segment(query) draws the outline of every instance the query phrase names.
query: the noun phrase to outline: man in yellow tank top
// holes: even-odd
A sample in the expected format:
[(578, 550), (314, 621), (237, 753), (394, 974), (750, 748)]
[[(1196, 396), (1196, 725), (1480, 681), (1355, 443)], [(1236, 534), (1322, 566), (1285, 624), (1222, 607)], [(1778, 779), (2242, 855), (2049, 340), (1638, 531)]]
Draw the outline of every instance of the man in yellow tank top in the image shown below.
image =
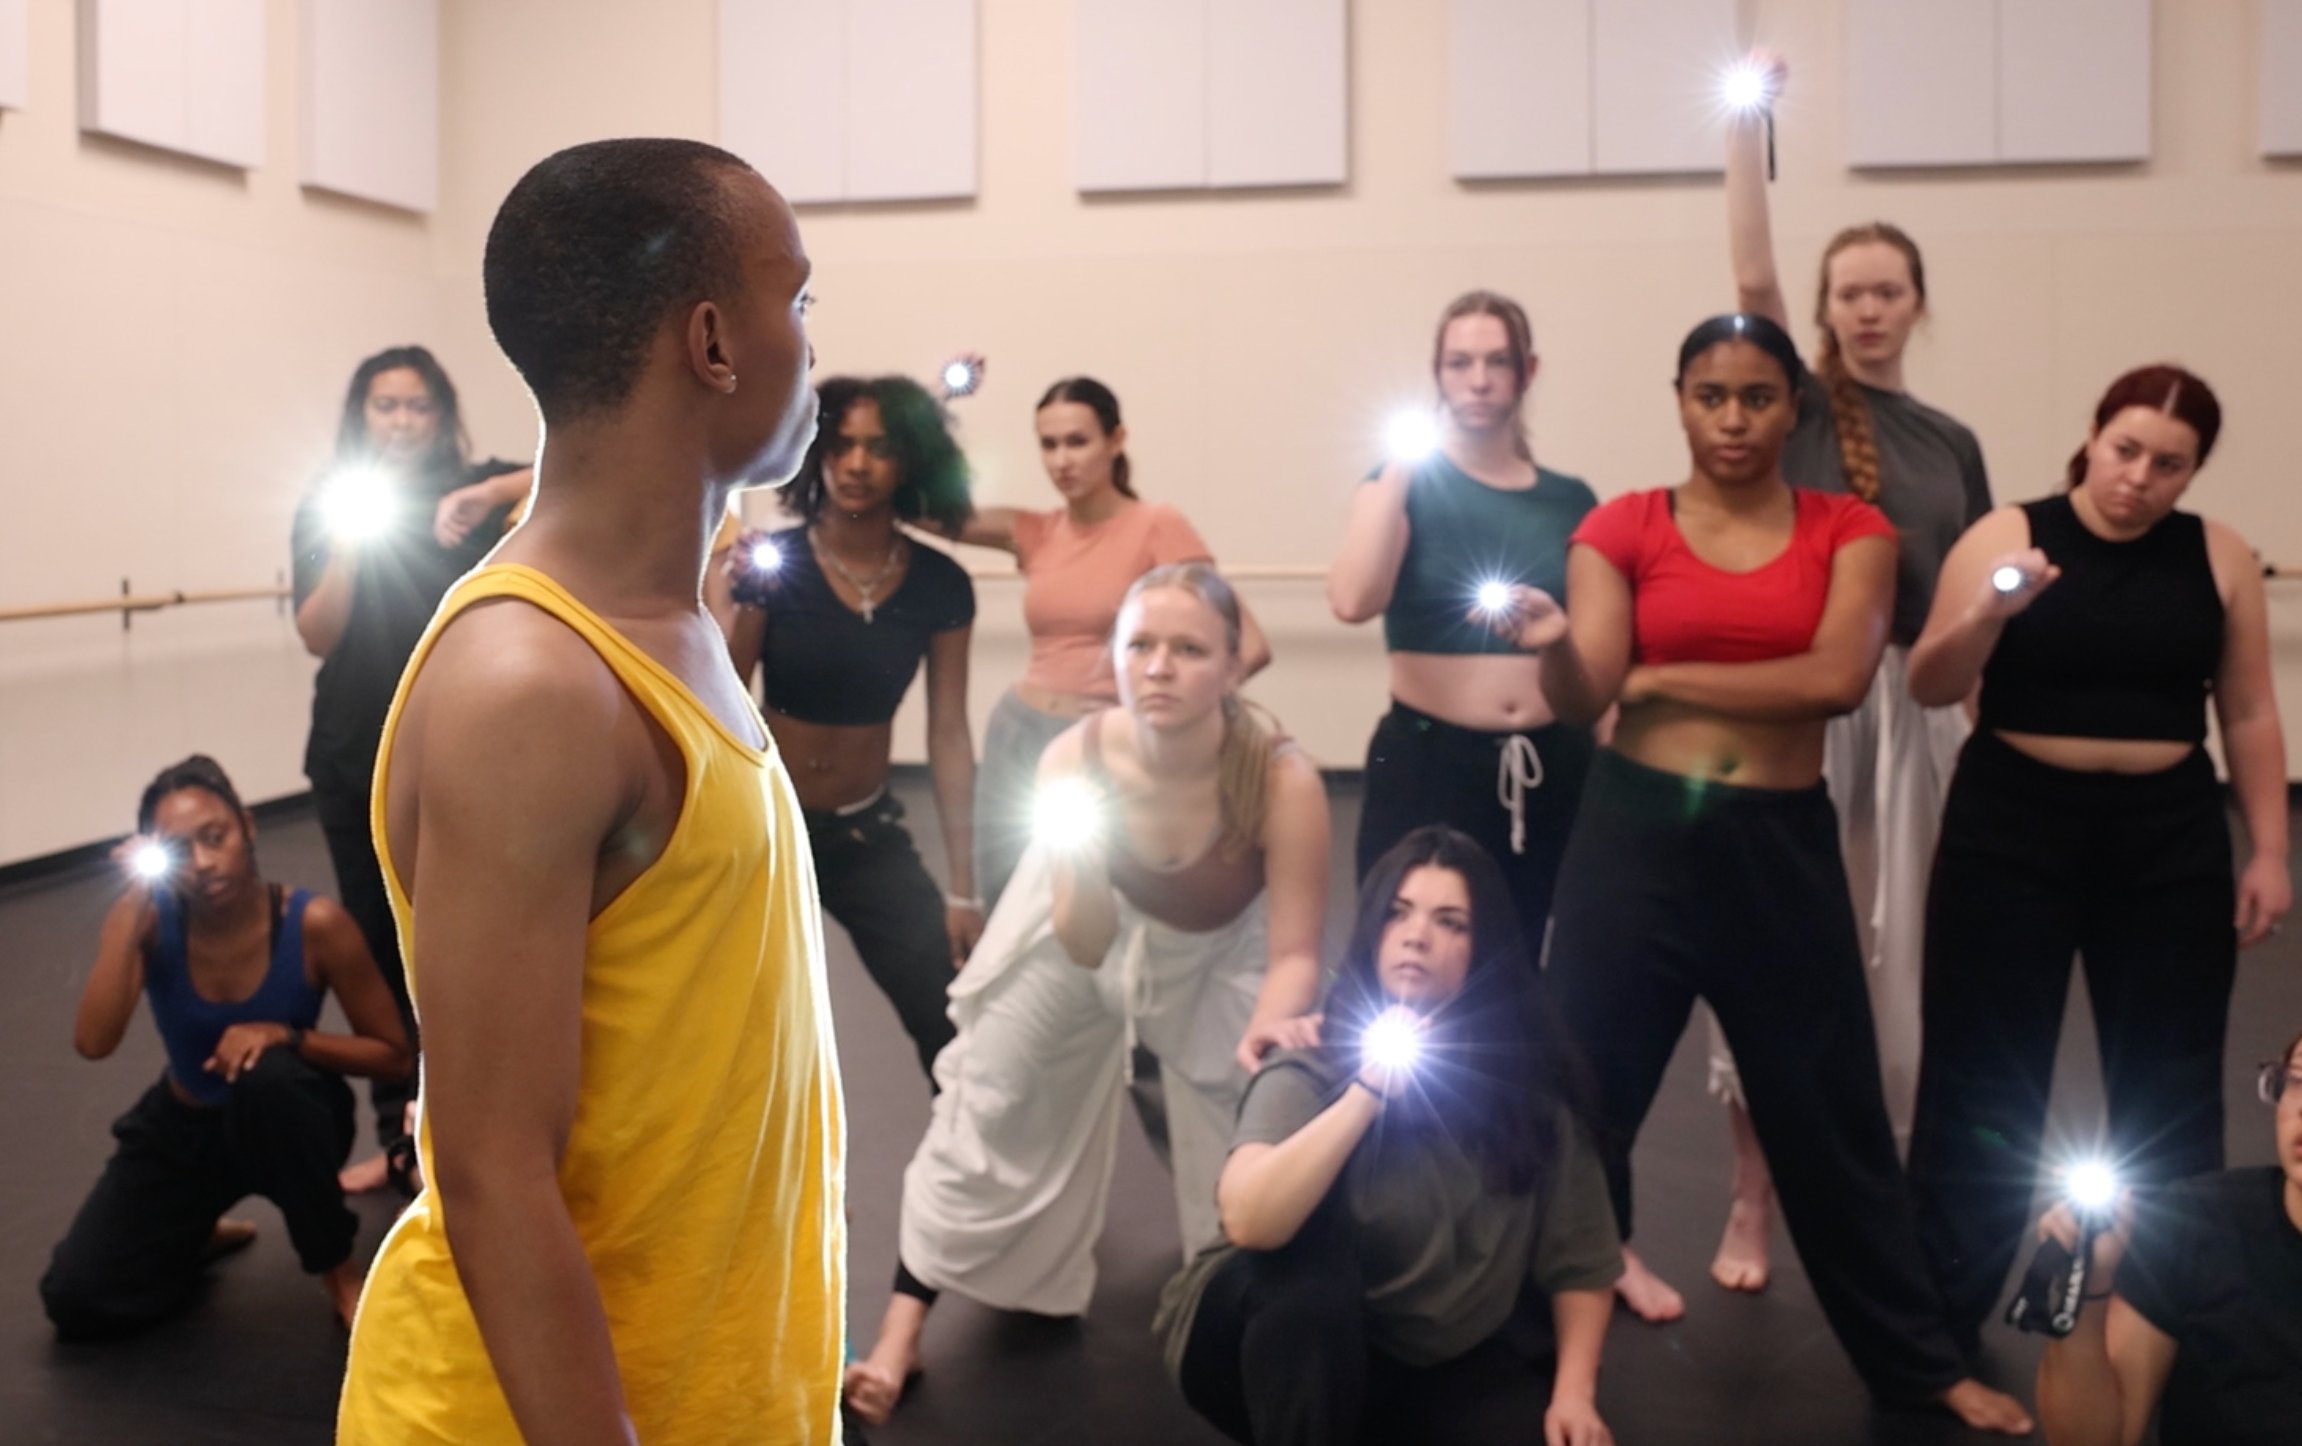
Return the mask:
[(736, 487), (789, 479), (815, 427), (804, 319), (809, 266), (788, 208), (737, 158), (697, 142), (632, 140), (583, 145), (547, 158), (517, 183), (494, 221), (483, 266), (490, 328), (534, 395), (546, 429), (529, 517), (444, 603), (400, 684), (377, 769), (374, 823), (426, 1041), (419, 1143), (427, 1186), (381, 1247), (354, 1330), (337, 1436), (347, 1446), (535, 1442), (561, 1446), (835, 1442), (844, 1321), (843, 1114), (825, 985), (815, 884), (789, 780), (698, 596), (710, 536)]

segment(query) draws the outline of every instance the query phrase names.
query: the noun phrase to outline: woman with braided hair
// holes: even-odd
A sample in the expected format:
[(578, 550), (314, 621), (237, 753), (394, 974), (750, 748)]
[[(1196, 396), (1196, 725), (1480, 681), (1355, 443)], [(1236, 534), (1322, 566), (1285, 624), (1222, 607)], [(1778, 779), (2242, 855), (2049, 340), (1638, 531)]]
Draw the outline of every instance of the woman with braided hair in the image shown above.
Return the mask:
[[(1910, 396), (1904, 381), (1904, 350), (1928, 303), (1922, 253), (1907, 234), (1887, 222), (1842, 229), (1823, 251), (1814, 317), (1820, 333), (1813, 374), (1798, 397), (1798, 417), (1781, 462), (1793, 487), (1848, 494), (1879, 507), (1900, 534), (1900, 549), (1888, 645), (1864, 705), (1827, 728), (1825, 776), (1840, 819), (1841, 842), (1862, 938), (1889, 1112), (1899, 1142), (1909, 1138), (1919, 1058), (1919, 987), (1927, 878), (1951, 771), (1971, 725), (1964, 707), (1924, 708), (1911, 700), (1907, 656), (1926, 621), (1942, 559), (1964, 530), (1993, 506), (1981, 448), (1966, 425)], [(1790, 305), (1775, 263), (1766, 190), (1765, 113), (1752, 109), (1731, 119), (1725, 172), (1729, 234), (1740, 309), (1791, 327)], [(1732, 1206), (1711, 1274), (1725, 1288), (1754, 1291), (1766, 1285), (1774, 1190), (1749, 1123), (1734, 1062), (1713, 1020), (1711, 1086), (1728, 1104), (1736, 1161)], [(1779, 57), (1762, 51), (1752, 56), (1770, 96), (1779, 96), (1788, 71)], [(1650, 1303), (1675, 1316), (1676, 1295), (1635, 1268), (1625, 1288), (1655, 1285)]]

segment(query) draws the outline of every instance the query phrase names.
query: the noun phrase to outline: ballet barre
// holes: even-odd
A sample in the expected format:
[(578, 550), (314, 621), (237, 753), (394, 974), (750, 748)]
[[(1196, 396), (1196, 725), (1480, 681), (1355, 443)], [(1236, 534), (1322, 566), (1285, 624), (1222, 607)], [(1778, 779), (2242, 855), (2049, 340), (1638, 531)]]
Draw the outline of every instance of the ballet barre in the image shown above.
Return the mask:
[[(130, 626), (133, 616), (181, 607), (247, 601), (286, 602), (293, 594), (283, 582), (264, 587), (192, 590), (177, 589), (145, 593), (134, 592), (128, 579), (122, 579), (119, 595), (83, 600), (0, 608), (0, 623), (119, 613), (124, 631)], [(1236, 582), (1324, 581), (1328, 571), (1324, 566), (1294, 565), (1262, 565), (1223, 569), (1224, 578)], [(1017, 570), (969, 570), (969, 578), (977, 583), (1020, 581), (1024, 575)]]

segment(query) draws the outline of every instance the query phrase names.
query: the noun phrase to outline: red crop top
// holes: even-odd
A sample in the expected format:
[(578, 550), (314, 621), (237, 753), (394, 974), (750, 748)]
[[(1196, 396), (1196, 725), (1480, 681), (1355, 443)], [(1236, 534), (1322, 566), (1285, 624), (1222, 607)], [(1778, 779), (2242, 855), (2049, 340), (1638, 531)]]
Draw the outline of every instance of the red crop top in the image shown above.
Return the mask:
[(1656, 489), (1618, 497), (1591, 512), (1573, 534), (1572, 543), (1591, 546), (1630, 582), (1634, 594), (1634, 663), (1706, 662), (1746, 663), (1792, 656), (1810, 649), (1826, 604), (1834, 555), (1840, 547), (1864, 537), (1896, 535), (1880, 510), (1851, 496), (1795, 489), (1796, 516), (1790, 544), (1771, 561), (1747, 572), (1730, 572), (1702, 560), (1688, 547), (1676, 525), (1669, 489)]

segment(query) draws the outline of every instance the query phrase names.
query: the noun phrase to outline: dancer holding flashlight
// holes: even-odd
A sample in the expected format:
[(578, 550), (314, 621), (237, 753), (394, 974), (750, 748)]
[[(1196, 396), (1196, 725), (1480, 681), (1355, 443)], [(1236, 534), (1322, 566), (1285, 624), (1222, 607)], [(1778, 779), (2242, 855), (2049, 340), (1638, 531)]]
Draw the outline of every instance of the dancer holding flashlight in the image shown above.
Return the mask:
[[(2222, 1057), (2237, 951), (2275, 929), (2290, 906), (2286, 772), (2259, 562), (2234, 529), (2176, 509), (2218, 439), (2222, 411), (2207, 383), (2176, 366), (2148, 366), (2119, 377), (2101, 398), (2062, 495), (1990, 513), (1953, 548), (1910, 671), (1921, 703), (1949, 703), (1981, 687), (1978, 730), (1962, 752), (1951, 790), (1926, 914), (1925, 1061), (1910, 1166), (1927, 1244), (1958, 1328), (1971, 1344), (1996, 1303), (2019, 1243), (2035, 1180), (2073, 954), (2081, 955), (2102, 1055), (2113, 1157), (2127, 1177), (2147, 1186), (2220, 1168), (2223, 1158)], [(2222, 793), (2204, 747), (2209, 700), (2218, 718), (2233, 794), (2253, 847), (2237, 885)]]
[[(1030, 838), (1030, 806), (1039, 758), (1051, 741), (1087, 713), (1108, 708), (1117, 697), (1109, 644), (1123, 596), (1136, 580), (1155, 567), (1212, 560), (1212, 554), (1190, 522), (1172, 506), (1141, 500), (1133, 487), (1119, 400), (1104, 383), (1083, 375), (1057, 381), (1041, 397), (1035, 414), (1041, 460), (1064, 505), (1044, 513), (1004, 506), (979, 509), (952, 535), (956, 541), (1010, 552), (1024, 577), (1024, 616), (1031, 640), (1026, 675), (999, 700), (988, 721), (975, 798), (975, 878), (985, 900), (995, 907)], [(1271, 649), (1251, 615), (1242, 613), (1242, 661), (1248, 677), (1268, 664)]]
[[(1925, 1266), (1884, 1106), (1864, 974), (1830, 798), (1822, 783), (1825, 722), (1866, 698), (1890, 614), (1896, 550), (1890, 524), (1859, 498), (1790, 488), (1779, 469), (1805, 373), (1788, 334), (1767, 318), (1735, 313), (1696, 326), (1679, 349), (1677, 400), (1692, 459), (1684, 484), (1615, 498), (1584, 521), (1569, 557), (1572, 614), (1538, 591), (1521, 590), (1502, 625), (1542, 652), (1546, 692), (1565, 717), (1589, 720), (1620, 703), (1612, 745), (1600, 753), (1561, 874), (1549, 969), (1568, 1027), (1594, 1063), (1605, 1128), (1600, 1140), (1622, 1236), (1631, 1239), (1630, 1151), (1697, 996), (1710, 1003), (1741, 1061), (1753, 1124), (1820, 1305), (1873, 1395), (1889, 1403), (1941, 1402), (1972, 1426), (2020, 1433), (2031, 1424), (2017, 1403), (1968, 1377)], [(1626, 1251), (1625, 1299), (1647, 1319), (1674, 1317), (1684, 1304)]]
[[(154, 1324), (187, 1303), (208, 1260), (252, 1238), (253, 1227), (221, 1216), (244, 1195), (261, 1195), (280, 1207), (303, 1269), (319, 1278), (340, 1318), (349, 1325), (360, 1293), (360, 1271), (351, 1258), (356, 1225), (336, 1176), (354, 1140), (352, 1096), (342, 1077), (405, 1078), (412, 1061), (397, 1009), (356, 922), (332, 901), (267, 883), (257, 867), (254, 822), (220, 765), (196, 755), (158, 774), (138, 804), (138, 835), (114, 853), (130, 879), (105, 921), (74, 1026), (74, 1048), (86, 1059), (105, 1059), (120, 1045), (140, 997), (146, 997), (169, 1056), (165, 1074), (112, 1129), (119, 1144), (40, 1283), (44, 1306), (62, 1336), (81, 1338), (121, 1334)], [(315, 1026), (328, 993), (335, 993), (353, 1033), (323, 1032)]]
[[(2274, 1110), (2276, 1164), (2203, 1176), (2120, 1202), (2105, 1229), (2094, 1233), (2087, 1287), (2073, 1332), (2047, 1344), (2038, 1375), (2039, 1413), (2053, 1446), (2137, 1446), (2155, 1415), (2160, 1446), (2278, 1446), (2291, 1440), (2302, 1417), (2302, 1037), (2279, 1059), (2262, 1066), (2259, 1097)], [(2039, 1236), (2075, 1251), (2083, 1234), (2075, 1211), (2067, 1204), (2056, 1206), (2039, 1225)]]
[[(1414, 830), (1376, 862), (1362, 889), (1357, 927), (1326, 999), (1321, 1046), (1274, 1056), (1250, 1083), (1218, 1189), (1226, 1243), (1196, 1256), (1164, 1293), (1159, 1324), (1169, 1367), (1192, 1406), (1237, 1440), (1261, 1446), (1335, 1446), (1358, 1441), (1496, 1441), (1525, 1438), (1538, 1410), (1547, 1446), (1603, 1446), (1612, 1439), (1595, 1406), (1595, 1385), (1621, 1257), (1603, 1174), (1585, 1131), (1579, 1069), (1530, 960), (1501, 869), (1472, 839), (1449, 828)], [(1523, 1289), (1548, 1304), (1548, 1322), (1522, 1314)]]
[(1094, 1245), (1105, 1213), (1132, 1038), (1156, 1057), (1163, 1089), (1181, 1235), (1187, 1252), (1219, 1239), (1215, 1185), (1242, 1089), (1266, 1052), (1312, 1043), (1331, 823), (1318, 769), (1239, 698), (1244, 627), (1236, 597), (1210, 566), (1191, 564), (1153, 570), (1128, 590), (1113, 643), (1123, 708), (1093, 713), (1055, 741), (1041, 762), (1037, 835), (951, 995), (958, 1036), (935, 1061), (939, 1092), (927, 1133), (905, 1173), (897, 1281), (875, 1344), (847, 1373), (847, 1402), (867, 1421), (885, 1420), (919, 1361), (918, 1338), (937, 1292), (950, 1288), (993, 1307), (1066, 1317), (1086, 1310), (1095, 1281)]
[[(1813, 374), (1796, 399), (1797, 422), (1784, 446), (1782, 473), (1791, 486), (1852, 495), (1877, 506), (1898, 530), (1899, 546), (1888, 641), (1869, 691), (1859, 707), (1827, 724), (1824, 775), (1835, 808), (1862, 941), (1889, 1114), (1899, 1141), (1909, 1136), (1920, 1058), (1921, 919), (1944, 799), (1959, 748), (1971, 728), (1960, 699), (1934, 708), (1913, 701), (1907, 659), (1925, 623), (1942, 560), (1963, 531), (1992, 507), (1982, 450), (1969, 427), (1910, 395), (1904, 375), (1908, 341), (1928, 313), (1926, 270), (1918, 245), (1891, 223), (1876, 222), (1843, 229), (1824, 248), (1813, 306), (1821, 343)], [(1761, 49), (1737, 70), (1747, 103), (1730, 107), (1725, 171), (1728, 231), (1739, 308), (1792, 329), (1791, 306), (1777, 266), (1770, 226), (1767, 153), (1771, 108), (1788, 78), (1782, 59)], [(1732, 1206), (1711, 1273), (1727, 1289), (1763, 1290), (1768, 1278), (1774, 1191), (1749, 1118), (1732, 1055), (1712, 1018), (1711, 1088), (1727, 1105), (1736, 1154)]]
[[(952, 1034), (945, 991), (982, 933), (985, 909), (973, 885), (971, 812), (975, 770), (967, 709), (968, 665), (976, 596), (965, 571), (944, 552), (908, 538), (899, 523), (956, 530), (970, 513), (968, 468), (933, 398), (913, 381), (892, 376), (873, 379), (831, 378), (818, 385), (819, 431), (797, 478), (780, 496), (800, 527), (742, 534), (728, 570), (737, 607), (728, 646), (739, 675), (761, 674), (761, 698), (803, 809), (823, 907), (848, 931), (868, 972), (894, 1007), (927, 1072)], [(889, 785), (893, 718), (923, 661), (927, 672), (927, 756), (952, 879), (941, 891), (923, 866)]]
[[(383, 350), (360, 363), (347, 387), (331, 468), (296, 510), (292, 536), (294, 624), (309, 653), (323, 660), (314, 682), (311, 727), (304, 762), (343, 906), (358, 921), (413, 1039), (415, 1035), (400, 949), (369, 825), (370, 791), (383, 724), (403, 669), (446, 591), (498, 542), (533, 478), (528, 466), (504, 461), (471, 462), (455, 387), (433, 355), (420, 345)], [(371, 1082), (378, 1139), (386, 1151), (344, 1171), (347, 1189), (377, 1189), (391, 1167), (411, 1190), (413, 1152), (404, 1124), (413, 1076)]]
[(1597, 502), (1584, 481), (1538, 465), (1526, 434), (1525, 411), (1539, 363), (1525, 311), (1509, 298), (1477, 290), (1450, 302), (1439, 320), (1431, 363), (1442, 417), (1430, 452), (1388, 460), (1358, 488), (1327, 586), (1332, 611), (1347, 624), (1383, 617), (1392, 702), (1369, 744), (1356, 854), (1360, 873), (1415, 828), (1442, 822), (1476, 839), (1502, 866), (1531, 957), (1539, 957), (1556, 875), (1594, 747), (1589, 728), (1559, 721), (1542, 688), (1540, 660), (1483, 622), (1506, 602), (1511, 583), (1536, 587), (1565, 602), (1567, 538)]

